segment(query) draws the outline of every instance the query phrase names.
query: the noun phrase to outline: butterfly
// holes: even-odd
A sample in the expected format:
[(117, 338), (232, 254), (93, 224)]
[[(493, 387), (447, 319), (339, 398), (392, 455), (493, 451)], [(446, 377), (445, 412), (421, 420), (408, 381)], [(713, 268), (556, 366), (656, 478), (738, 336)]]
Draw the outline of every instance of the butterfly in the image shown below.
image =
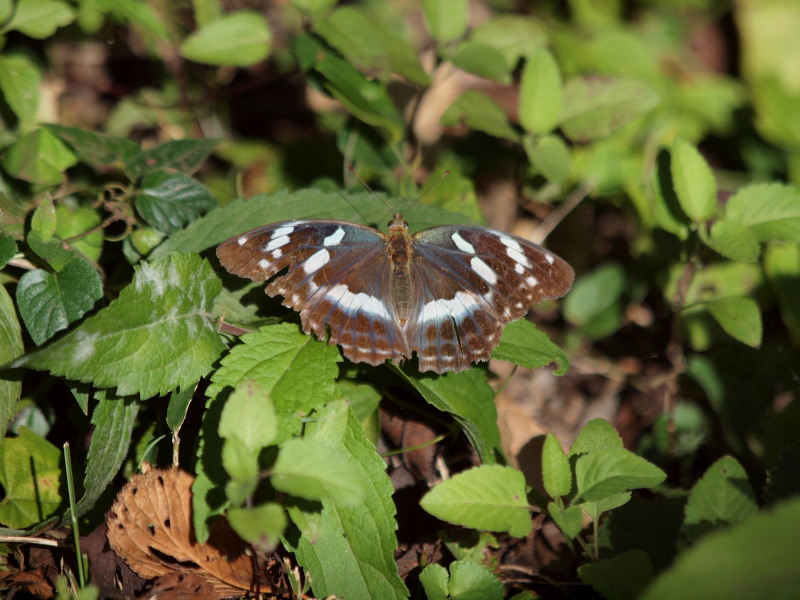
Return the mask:
[(420, 372), (431, 371), (438, 373), (466, 370), (473, 362), (487, 361), (506, 324), (524, 316), (532, 304), (563, 296), (571, 287), (575, 272), (562, 258), (522, 238), (479, 226), (435, 226), (412, 235), (403, 217), (398, 212), (389, 224), (388, 235), (361, 224), (334, 220), (291, 220), (266, 225), (236, 236), (218, 245), (216, 253), (222, 265), (230, 273), (257, 281), (272, 280), (264, 290), (270, 296), (284, 296), (283, 304), (300, 313), (303, 330), (324, 341), (329, 330), (328, 344), (338, 344), (349, 361), (380, 365), (386, 360), (402, 361), (417, 353)]

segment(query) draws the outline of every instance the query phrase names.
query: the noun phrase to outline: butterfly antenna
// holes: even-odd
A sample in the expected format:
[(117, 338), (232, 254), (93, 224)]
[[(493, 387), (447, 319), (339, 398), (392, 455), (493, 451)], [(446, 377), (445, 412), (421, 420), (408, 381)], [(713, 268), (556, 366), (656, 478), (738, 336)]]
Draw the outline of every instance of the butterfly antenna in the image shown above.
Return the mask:
[(412, 199), (408, 204), (401, 212), (404, 213), (408, 211), (412, 206), (426, 194), (429, 192), (437, 185), (446, 177), (450, 174), (450, 170), (446, 170), (434, 181), (427, 186), (423, 191), (418, 194), (416, 198)]
[[(374, 196), (386, 207), (390, 215), (394, 215), (395, 210), (386, 202), (384, 198), (374, 191), (367, 183), (355, 170), (352, 165), (348, 165), (347, 168), (363, 187), (369, 191)], [(365, 223), (369, 221), (360, 210), (348, 200), (351, 205), (359, 214), (363, 218)]]

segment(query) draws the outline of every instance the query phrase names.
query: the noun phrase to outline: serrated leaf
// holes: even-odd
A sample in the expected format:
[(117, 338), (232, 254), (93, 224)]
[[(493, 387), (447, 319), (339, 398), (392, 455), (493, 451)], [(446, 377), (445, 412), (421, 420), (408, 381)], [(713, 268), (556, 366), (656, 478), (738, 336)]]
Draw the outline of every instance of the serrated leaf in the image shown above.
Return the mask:
[(162, 170), (157, 170), (146, 175), (141, 182), (140, 192), (135, 199), (137, 211), (141, 214), (145, 221), (158, 230), (167, 234), (180, 229), (217, 205), (216, 201), (201, 183), (189, 176), (178, 173), (172, 173)]
[(82, 161), (96, 168), (118, 163), (124, 164), (141, 151), (139, 145), (129, 139), (112, 136), (79, 128), (53, 124), (48, 124), (44, 126), (70, 146), (80, 159)]
[(721, 458), (711, 465), (692, 488), (686, 504), (683, 528), (690, 541), (695, 541), (716, 527), (738, 523), (752, 516), (759, 511), (745, 470), (735, 458), (727, 456)]
[(522, 73), (520, 84), (519, 105), (519, 117), (521, 125), (529, 132), (538, 135), (550, 133), (557, 125), (561, 116), (563, 95), (561, 74), (554, 58), (546, 49), (542, 48), (534, 52), (530, 55)]
[(591, 586), (604, 598), (608, 600), (633, 600), (638, 597), (652, 578), (653, 567), (647, 553), (639, 549), (634, 549), (613, 557), (583, 565), (578, 568), (578, 575), (583, 582)]
[(575, 462), (575, 471), (577, 490), (576, 498), (585, 501), (599, 501), (609, 496), (634, 489), (654, 487), (665, 480), (666, 476), (662, 470), (645, 460), (622, 448), (606, 448), (580, 455)]
[(497, 577), (486, 568), (474, 562), (462, 561), (455, 561), (449, 565), (450, 577), (448, 584), (449, 596), (452, 600), (503, 600), (503, 584)]
[[(0, 365), (6, 364), (21, 355), (24, 351), (20, 324), (17, 318), (14, 303), (4, 286), (0, 285)], [(20, 397), (22, 388), (21, 374), (3, 369), (0, 373), (0, 439), (4, 439), (9, 422), (14, 415), (16, 404)]]
[(583, 524), (584, 518), (583, 513), (578, 506), (569, 506), (563, 510), (553, 502), (548, 502), (547, 509), (548, 514), (556, 524), (564, 535), (569, 539), (574, 539), (580, 532), (583, 528)]
[(659, 96), (647, 83), (638, 80), (609, 77), (586, 76), (574, 78), (565, 83), (563, 97), (563, 106), (561, 114), (561, 128), (565, 135), (574, 141), (583, 142), (595, 140), (611, 135), (615, 131), (649, 112), (659, 104)]
[(474, 90), (467, 90), (445, 111), (440, 120), (441, 124), (447, 126), (456, 126), (461, 125), (501, 138), (517, 142), (520, 137), (510, 124), (508, 117), (502, 108), (486, 95)]
[(43, 240), (40, 234), (35, 231), (30, 231), (26, 238), (26, 243), (34, 253), (56, 271), (61, 271), (68, 263), (77, 258), (79, 259), (78, 253), (67, 247), (65, 243), (57, 239)]
[(601, 419), (593, 419), (583, 427), (570, 448), (569, 458), (597, 450), (608, 448), (623, 448), (623, 443), (619, 434), (608, 421)]
[(401, 600), (408, 597), (408, 592), (398, 574), (394, 556), (397, 545), (395, 516), (396, 508), (392, 498), (393, 488), (385, 469), (385, 465), (345, 402), (337, 401), (328, 405), (318, 413), (318, 419), (309, 426), (307, 437), (312, 440), (343, 448), (350, 454), (355, 465), (360, 468), (369, 487), (366, 502), (359, 507), (339, 507), (323, 499), (321, 511), (317, 512), (309, 507), (303, 510), (299, 505), (289, 509), (291, 517), (302, 534), (297, 542), (284, 541), (294, 551), (298, 561), (310, 574), (314, 595), (321, 598), (331, 595), (352, 600)]
[(516, 537), (523, 537), (530, 533), (532, 526), (530, 511), (527, 501), (524, 477), (522, 473), (513, 468), (497, 465), (485, 465), (464, 471), (441, 483), (423, 497), (419, 504), (424, 510), (442, 520), (466, 527), (498, 532), (506, 532)]
[(61, 474), (59, 463), (61, 453), (56, 447), (24, 426), (15, 438), (6, 438), (0, 441), (0, 481), (5, 495), (0, 505), (0, 523), (13, 528), (23, 528), (43, 521), (58, 510), (63, 501), (59, 493)]
[(758, 184), (742, 187), (728, 201), (725, 213), (727, 218), (747, 228), (761, 241), (778, 241), (797, 242), (800, 238), (800, 191), (797, 187), (773, 183), (774, 184)]
[(219, 435), (224, 438), (236, 438), (243, 442), (252, 453), (256, 454), (263, 448), (273, 443), (277, 437), (278, 430), (274, 404), (269, 394), (253, 380), (245, 380), (228, 396), (220, 418)]
[(103, 294), (101, 279), (94, 267), (83, 259), (71, 259), (60, 272), (52, 273), (39, 269), (27, 272), (20, 279), (17, 289), (16, 295), (20, 313), (28, 331), (35, 343), (40, 346), (57, 332), (64, 329), (71, 323), (79, 319), (88, 311), (92, 309), (95, 303)]
[(730, 598), (732, 589), (738, 596), (752, 600), (794, 599), (800, 586), (800, 573), (795, 552), (797, 537), (797, 525), (800, 521), (800, 501), (796, 498), (780, 505), (773, 510), (761, 512), (738, 525), (710, 534), (679, 555), (673, 565), (661, 574), (639, 598), (643, 600), (721, 600)]
[(496, 462), (496, 455), (501, 452), (499, 431), (497, 427), (497, 413), (493, 400), (495, 394), (488, 384), (484, 373), (478, 369), (471, 369), (458, 373), (448, 373), (442, 376), (417, 375), (411, 376), (394, 366), (392, 368), (417, 390), (427, 402), (440, 410), (448, 412), (454, 416), (484, 463), (490, 464)]
[(212, 152), (217, 143), (217, 140), (190, 140), (171, 140), (160, 144), (150, 149), (141, 151), (129, 159), (125, 167), (125, 172), (131, 180), (137, 180), (148, 173), (163, 169), (172, 169), (189, 176), (199, 168)]
[(20, 124), (20, 129), (24, 131), (34, 124), (40, 101), (41, 74), (39, 69), (27, 56), (6, 54), (0, 57), (0, 90), (5, 101), (19, 120)]
[(209, 310), (222, 285), (206, 261), (195, 255), (174, 254), (159, 262), (142, 263), (136, 267), (133, 280), (108, 307), (88, 319), (76, 329), (54, 343), (17, 361), (13, 365), (45, 370), (83, 382), (92, 382), (96, 387), (116, 388), (119, 395), (139, 394), (143, 398), (166, 393), (177, 387), (189, 385), (207, 373), (223, 348)]
[(761, 313), (757, 302), (751, 298), (739, 297), (733, 297), (704, 303), (711, 316), (719, 323), (723, 330), (734, 338), (752, 347), (760, 346), (762, 339), (762, 324)]
[(207, 64), (246, 67), (262, 61), (268, 56), (271, 49), (272, 34), (262, 15), (254, 11), (240, 10), (223, 16), (214, 22), (206, 24), (186, 38), (181, 45), (181, 54), (186, 58), (193, 61)]
[(59, 27), (66, 26), (74, 20), (76, 14), (67, 3), (57, 0), (18, 0), (12, 21), (4, 25), (4, 30), (16, 30), (30, 37), (38, 39), (45, 39), (52, 36)]
[(422, 5), (424, 17), (428, 30), (433, 38), (440, 44), (446, 44), (459, 38), (465, 33), (469, 22), (469, 2), (465, 0), (423, 0)]
[(546, 435), (542, 451), (542, 477), (545, 490), (551, 498), (556, 498), (569, 495), (572, 487), (572, 475), (567, 457), (563, 451), (560, 443), (551, 432)]
[(436, 563), (426, 565), (419, 575), (419, 581), (423, 586), (427, 600), (449, 600), (448, 588), (449, 574), (447, 570), (442, 566)]
[(243, 539), (253, 545), (261, 552), (265, 553), (272, 552), (277, 545), (288, 523), (285, 511), (281, 505), (276, 503), (268, 503), (251, 508), (237, 508), (229, 510), (226, 516), (233, 530)]
[(0, 160), (4, 168), (15, 177), (31, 183), (52, 186), (60, 184), (64, 178), (64, 171), (77, 163), (77, 157), (57, 138), (45, 129), (38, 129), (21, 136), (7, 149)]
[(706, 244), (721, 255), (732, 260), (746, 262), (756, 262), (760, 254), (760, 246), (756, 237), (750, 230), (737, 222), (723, 219), (715, 223), (712, 228), (709, 237), (703, 240)]
[(545, 366), (553, 362), (558, 365), (555, 375), (563, 375), (569, 370), (569, 361), (563, 351), (550, 340), (545, 333), (537, 329), (535, 325), (528, 321), (521, 319), (507, 325), (503, 330), (500, 344), (494, 349), (491, 358), (497, 360), (505, 360), (527, 368), (536, 368)]
[(472, 74), (506, 85), (511, 82), (509, 68), (502, 53), (491, 46), (470, 40), (466, 40), (459, 45), (451, 57), (453, 65)]
[(674, 188), (681, 207), (685, 214), (698, 225), (712, 216), (716, 205), (717, 188), (713, 173), (707, 162), (694, 146), (682, 140), (677, 140), (671, 150), (671, 171)]
[(354, 507), (363, 504), (368, 490), (367, 482), (363, 478), (363, 473), (352, 465), (346, 456), (330, 445), (308, 439), (293, 438), (281, 445), (277, 459), (271, 470), (271, 483), (278, 490), (309, 500), (329, 499), (335, 506), (347, 506)]

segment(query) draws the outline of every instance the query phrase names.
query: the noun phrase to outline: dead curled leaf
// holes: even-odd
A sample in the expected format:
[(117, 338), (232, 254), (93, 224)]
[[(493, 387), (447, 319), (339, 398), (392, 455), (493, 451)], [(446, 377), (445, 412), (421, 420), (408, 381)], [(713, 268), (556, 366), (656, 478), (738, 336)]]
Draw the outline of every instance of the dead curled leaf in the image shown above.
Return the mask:
[(126, 486), (120, 491), (112, 508), (112, 515), (108, 520), (108, 540), (111, 547), (137, 574), (147, 580), (174, 573), (193, 574), (210, 583), (218, 597), (241, 596), (244, 591), (270, 593), (271, 585), (259, 580), (255, 554), (230, 528), (224, 519), (219, 519), (211, 531), (209, 539), (205, 544), (199, 544), (194, 537), (191, 514), (193, 476), (177, 469), (150, 469), (132, 477)]

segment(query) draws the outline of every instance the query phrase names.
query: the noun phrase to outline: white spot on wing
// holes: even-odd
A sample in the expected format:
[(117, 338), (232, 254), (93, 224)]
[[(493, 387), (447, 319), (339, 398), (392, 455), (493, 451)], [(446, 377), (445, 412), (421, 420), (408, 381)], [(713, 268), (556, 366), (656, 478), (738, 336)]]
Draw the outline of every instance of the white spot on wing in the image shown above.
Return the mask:
[(526, 282), (528, 286), (532, 288), (537, 286), (539, 282), (538, 281), (534, 276), (530, 276), (526, 278)]
[(237, 241), (238, 245), (242, 246), (243, 245), (248, 241), (248, 237), (246, 236), (240, 236)]
[(419, 323), (432, 322), (439, 322), (446, 318), (452, 318), (457, 321), (471, 312), (474, 312), (478, 307), (477, 301), (469, 294), (462, 291), (458, 291), (453, 299), (447, 300), (443, 299), (433, 300), (425, 304), (420, 312), (418, 319)]
[(525, 268), (520, 264), (517, 261), (515, 264), (515, 271), (519, 274), (521, 274), (525, 272)]
[[(274, 234), (270, 241), (264, 248), (264, 252), (270, 252), (279, 248), (289, 243), (290, 239), (287, 234), (276, 238)], [(288, 228), (281, 228), (282, 231)]]
[(276, 260), (280, 258), (282, 255), (282, 251), (279, 249), (276, 250), (272, 252), (272, 258)]
[(545, 257), (548, 263), (552, 265), (554, 262), (554, 257), (550, 254), (549, 253), (545, 253)]
[(290, 234), (294, 231), (294, 226), (288, 225), (279, 228), (273, 231), (271, 238), (273, 240), (280, 237), (286, 236)]
[(363, 292), (353, 294), (343, 283), (335, 286), (328, 291), (325, 297), (337, 305), (341, 309), (349, 313), (364, 312), (377, 317), (388, 320), (391, 318), (383, 302), (378, 299)]
[(339, 244), (342, 240), (345, 235), (345, 230), (341, 227), (337, 227), (336, 231), (323, 239), (323, 246), (334, 246)]
[(262, 259), (258, 261), (258, 265), (263, 269), (267, 269), (271, 266), (271, 262), (265, 259)]
[(454, 232), (451, 237), (457, 248), (462, 251), (471, 254), (475, 254), (475, 250), (474, 246), (464, 239), (458, 232)]
[(325, 249), (321, 249), (309, 257), (303, 264), (303, 269), (307, 275), (317, 271), (329, 261), (330, 257), (329, 251)]
[(473, 257), (470, 262), (472, 269), (484, 280), (491, 285), (495, 285), (497, 281), (497, 275), (487, 263), (478, 257)]
[(499, 239), (507, 248), (506, 254), (515, 261), (524, 267), (531, 268), (531, 263), (524, 254), (523, 248), (517, 240), (505, 235), (499, 235)]

